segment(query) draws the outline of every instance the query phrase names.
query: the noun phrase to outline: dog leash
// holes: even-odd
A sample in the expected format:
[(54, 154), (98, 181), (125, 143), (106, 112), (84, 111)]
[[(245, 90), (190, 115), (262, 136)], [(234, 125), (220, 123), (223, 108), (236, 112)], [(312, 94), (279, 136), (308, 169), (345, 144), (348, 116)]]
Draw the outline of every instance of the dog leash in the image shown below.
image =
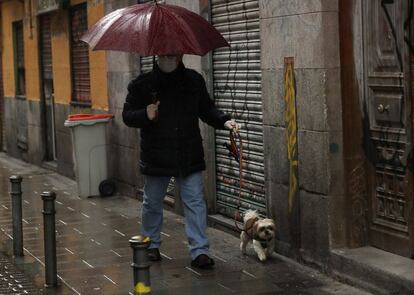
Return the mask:
[[(239, 163), (239, 192), (238, 196), (237, 207), (234, 214), (234, 220), (236, 229), (240, 232), (244, 231), (246, 232), (252, 228), (254, 223), (250, 227), (246, 229), (241, 229), (236, 221), (241, 220), (240, 210), (241, 204), (241, 195), (243, 187), (243, 142), (241, 137), (238, 131), (231, 129), (229, 133), (230, 144), (225, 143), (225, 145), (229, 151), (230, 156), (233, 156), (235, 160)], [(236, 138), (239, 144), (239, 149), (237, 147)]]
[[(234, 131), (232, 128), (229, 133), (230, 144), (226, 143), (224, 145), (229, 151), (229, 155), (233, 157), (239, 164), (239, 192), (237, 204), (237, 207), (235, 211), (234, 216), (235, 228), (240, 232), (244, 231), (249, 238), (252, 239), (254, 238), (248, 233), (253, 227), (258, 218), (257, 218), (246, 228), (240, 228), (237, 221), (240, 220), (243, 222), (241, 219), (240, 211), (241, 203), (241, 195), (243, 187), (243, 142), (241, 137), (238, 131)], [(239, 143), (239, 149), (237, 146), (236, 139), (238, 139)]]

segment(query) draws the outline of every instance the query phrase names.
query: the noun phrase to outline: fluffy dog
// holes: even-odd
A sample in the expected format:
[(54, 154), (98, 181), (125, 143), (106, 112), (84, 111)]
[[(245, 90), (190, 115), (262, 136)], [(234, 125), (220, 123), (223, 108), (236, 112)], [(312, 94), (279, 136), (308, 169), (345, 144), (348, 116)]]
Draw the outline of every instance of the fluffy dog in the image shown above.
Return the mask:
[(274, 250), (275, 244), (276, 228), (274, 220), (267, 218), (263, 219), (258, 215), (257, 211), (251, 210), (247, 210), (245, 213), (243, 220), (244, 220), (244, 226), (240, 236), (241, 241), (240, 245), (240, 249), (242, 254), (246, 254), (246, 247), (250, 240), (253, 242), (253, 247), (258, 256), (259, 260), (263, 262), (271, 255)]

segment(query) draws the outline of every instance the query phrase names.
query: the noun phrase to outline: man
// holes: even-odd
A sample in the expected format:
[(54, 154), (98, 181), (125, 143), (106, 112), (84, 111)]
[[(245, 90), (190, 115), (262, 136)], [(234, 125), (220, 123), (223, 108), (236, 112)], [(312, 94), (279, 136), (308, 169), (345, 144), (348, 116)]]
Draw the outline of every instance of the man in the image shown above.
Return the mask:
[(161, 238), (160, 234), (163, 220), (163, 202), (170, 179), (174, 176), (179, 187), (183, 204), (185, 219), (185, 229), (188, 240), (190, 255), (192, 259), (191, 266), (208, 269), (214, 265), (213, 259), (209, 257), (209, 244), (206, 234), (206, 217), (207, 212), (203, 192), (202, 171), (206, 169), (201, 136), (199, 126), (199, 118), (214, 128), (223, 129), (231, 129), (239, 126), (229, 116), (216, 109), (213, 102), (209, 97), (204, 80), (196, 71), (186, 68), (182, 62), (182, 56), (159, 56), (152, 72), (138, 76), (135, 80), (131, 81), (128, 87), (128, 93), (123, 111), (123, 121), (127, 126), (141, 129), (141, 151), (140, 168), (145, 179), (142, 214), (142, 234), (151, 238), (148, 254), (149, 260), (156, 261), (161, 259), (159, 248), (161, 244)]

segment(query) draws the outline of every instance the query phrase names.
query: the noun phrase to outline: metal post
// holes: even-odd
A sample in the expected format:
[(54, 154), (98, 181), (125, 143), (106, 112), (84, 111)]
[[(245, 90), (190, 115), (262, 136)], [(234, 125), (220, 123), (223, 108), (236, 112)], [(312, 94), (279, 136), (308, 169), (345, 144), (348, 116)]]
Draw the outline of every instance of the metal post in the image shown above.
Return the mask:
[(149, 269), (150, 267), (150, 263), (147, 254), (147, 249), (150, 243), (150, 238), (141, 236), (132, 236), (129, 241), (131, 247), (133, 250), (133, 263), (130, 265), (133, 267), (134, 281), (134, 287), (135, 295), (147, 294), (151, 294), (150, 277), (150, 273)]
[(42, 210), (44, 221), (44, 237), (45, 271), (45, 287), (57, 287), (57, 277), (56, 254), (56, 245), (55, 222), (55, 204), (56, 194), (53, 192), (43, 192), (41, 195), (43, 202), (43, 212)]
[(10, 192), (12, 205), (12, 213), (13, 235), (13, 252), (14, 256), (23, 256), (23, 240), (22, 217), (22, 192), (21, 187), (22, 177), (18, 176), (10, 176), (11, 188)]

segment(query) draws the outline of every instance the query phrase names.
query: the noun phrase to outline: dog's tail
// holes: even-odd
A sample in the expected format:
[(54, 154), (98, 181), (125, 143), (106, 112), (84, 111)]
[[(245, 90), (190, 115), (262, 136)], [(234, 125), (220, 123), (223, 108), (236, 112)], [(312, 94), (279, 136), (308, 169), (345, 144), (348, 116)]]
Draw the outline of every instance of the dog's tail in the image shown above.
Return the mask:
[(259, 217), (259, 214), (258, 216), (257, 210), (253, 210), (249, 209), (250, 210), (245, 211), (243, 220), (244, 220), (245, 224), (247, 220), (251, 220)]

